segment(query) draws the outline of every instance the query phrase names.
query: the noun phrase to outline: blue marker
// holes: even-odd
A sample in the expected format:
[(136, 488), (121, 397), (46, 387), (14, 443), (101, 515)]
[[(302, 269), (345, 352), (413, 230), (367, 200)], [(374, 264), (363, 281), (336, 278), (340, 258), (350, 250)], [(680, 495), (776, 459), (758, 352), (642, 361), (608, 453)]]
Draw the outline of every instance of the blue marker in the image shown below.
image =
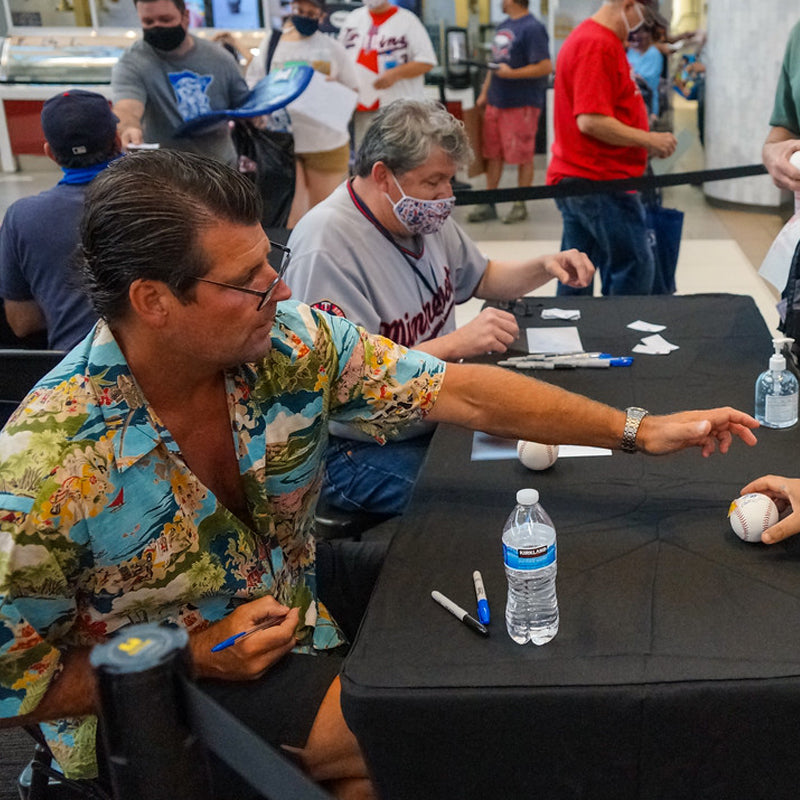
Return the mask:
[(476, 570), (473, 573), (473, 579), (477, 601), (477, 606), (478, 620), (485, 625), (490, 623), (490, 611), (484, 585), (480, 571)]

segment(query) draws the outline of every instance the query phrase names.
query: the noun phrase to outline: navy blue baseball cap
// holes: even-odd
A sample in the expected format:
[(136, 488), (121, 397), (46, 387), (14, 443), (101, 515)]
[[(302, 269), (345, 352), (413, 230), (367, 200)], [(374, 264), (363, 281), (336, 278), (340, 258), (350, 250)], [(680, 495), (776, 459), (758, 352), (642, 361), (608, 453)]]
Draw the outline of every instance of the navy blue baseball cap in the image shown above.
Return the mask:
[(116, 134), (118, 118), (111, 110), (108, 100), (100, 94), (80, 89), (71, 89), (50, 98), (44, 103), (41, 114), (41, 124), (45, 138), (56, 155), (63, 158), (97, 153), (106, 150), (113, 141)]

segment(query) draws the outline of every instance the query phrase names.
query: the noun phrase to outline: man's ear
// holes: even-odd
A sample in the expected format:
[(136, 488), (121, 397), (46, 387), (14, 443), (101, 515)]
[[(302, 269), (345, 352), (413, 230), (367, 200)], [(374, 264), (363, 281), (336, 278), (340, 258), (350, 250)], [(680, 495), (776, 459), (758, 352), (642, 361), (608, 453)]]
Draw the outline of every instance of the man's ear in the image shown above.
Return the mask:
[(394, 185), (392, 178), (392, 171), (381, 161), (377, 161), (373, 166), (371, 172), (371, 178), (379, 190), (385, 193), (389, 193), (390, 187)]
[(56, 163), (58, 163), (58, 161), (53, 150), (46, 140), (43, 145), (43, 150), (46, 156), (52, 160)]
[(173, 303), (179, 301), (164, 283), (156, 280), (136, 279), (129, 288), (129, 299), (132, 311), (144, 323), (155, 328), (160, 328), (167, 324)]

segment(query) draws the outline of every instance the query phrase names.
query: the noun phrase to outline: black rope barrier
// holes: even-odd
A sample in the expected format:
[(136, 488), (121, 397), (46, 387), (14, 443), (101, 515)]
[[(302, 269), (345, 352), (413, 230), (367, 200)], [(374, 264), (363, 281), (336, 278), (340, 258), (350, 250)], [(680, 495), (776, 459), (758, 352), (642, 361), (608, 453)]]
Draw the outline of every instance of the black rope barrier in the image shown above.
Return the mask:
[(455, 190), (456, 205), (484, 204), (531, 200), (548, 199), (559, 197), (653, 189), (663, 187), (687, 184), (698, 185), (704, 183), (766, 174), (766, 169), (762, 163), (735, 167), (662, 174), (606, 181), (596, 181), (569, 178), (551, 186), (517, 187), (492, 190)]

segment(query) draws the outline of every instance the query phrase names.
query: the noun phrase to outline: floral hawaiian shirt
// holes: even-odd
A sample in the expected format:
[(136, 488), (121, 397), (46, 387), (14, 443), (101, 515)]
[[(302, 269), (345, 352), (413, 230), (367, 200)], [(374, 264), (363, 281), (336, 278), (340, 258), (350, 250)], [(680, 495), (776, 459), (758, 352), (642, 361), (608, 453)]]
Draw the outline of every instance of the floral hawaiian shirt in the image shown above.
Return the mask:
[[(246, 364), (225, 374), (232, 432), (253, 529), (220, 504), (183, 462), (178, 446), (141, 393), (109, 328), (103, 322), (36, 386), (0, 434), (0, 717), (13, 717), (33, 710), (59, 668), (61, 653), (71, 647), (95, 645), (125, 624), (169, 620), (196, 631), (227, 615), (238, 604), (269, 594), (284, 604), (303, 608), (305, 628), (297, 650), (303, 652), (336, 647), (345, 639), (316, 594), (313, 511), (318, 493), (329, 418), (351, 422), (380, 441), (430, 411), (444, 376), (444, 363), (426, 354), (406, 349), (349, 323), (293, 302), (279, 304), (269, 354), (259, 363)], [(70, 777), (95, 775), (95, 718), (84, 716), (42, 726), (59, 763)]]

